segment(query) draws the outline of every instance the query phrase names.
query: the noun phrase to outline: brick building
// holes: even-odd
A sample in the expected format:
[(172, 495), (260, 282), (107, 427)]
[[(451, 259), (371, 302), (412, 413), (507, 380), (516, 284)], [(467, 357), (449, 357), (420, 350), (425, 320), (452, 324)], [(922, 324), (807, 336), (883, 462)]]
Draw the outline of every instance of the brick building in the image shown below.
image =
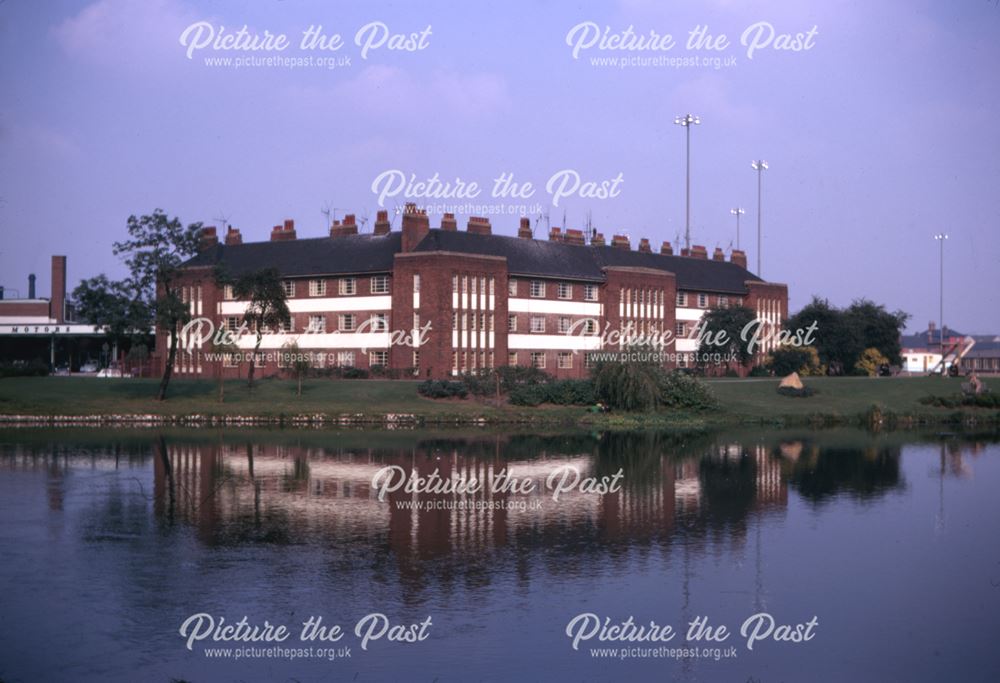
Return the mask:
[[(299, 239), (292, 220), (273, 228), (268, 242), (244, 243), (238, 230), (229, 228), (221, 243), (213, 227), (204, 229), (201, 252), (186, 263), (181, 292), (193, 315), (236, 330), (247, 302), (234, 301), (231, 290), (214, 283), (217, 267), (233, 275), (275, 266), (284, 278), (291, 320), (265, 335), (261, 346), (263, 377), (281, 371), (280, 349), (293, 340), (302, 351), (313, 352), (314, 365), (367, 367), (382, 366), (423, 378), (435, 378), (502, 365), (533, 365), (559, 377), (585, 377), (592, 352), (618, 350), (618, 332), (627, 327), (639, 335), (667, 332), (677, 336), (672, 349), (666, 349), (668, 367), (689, 365), (696, 350), (695, 325), (708, 309), (740, 305), (754, 309), (765, 326), (776, 329), (787, 316), (787, 286), (763, 281), (746, 269), (746, 254), (735, 250), (728, 261), (720, 248), (710, 257), (701, 245), (675, 256), (668, 242), (655, 252), (645, 238), (633, 250), (627, 237), (615, 235), (609, 246), (599, 233), (587, 245), (583, 231), (552, 228), (548, 239), (534, 239), (528, 220), (522, 218), (517, 237), (494, 235), (489, 220), (472, 217), (461, 231), (453, 215), (445, 214), (439, 228), (431, 229), (427, 215), (408, 204), (398, 231), (391, 230), (386, 211), (380, 211), (372, 234), (360, 234), (352, 214), (335, 223), (327, 237)], [(227, 375), (236, 376), (240, 368), (232, 359), (219, 364), (206, 355), (210, 346), (195, 335), (182, 335), (176, 370), (182, 376), (214, 374), (221, 365)], [(254, 348), (254, 334), (238, 338), (242, 351)], [(162, 358), (167, 335), (161, 330), (156, 343)]]

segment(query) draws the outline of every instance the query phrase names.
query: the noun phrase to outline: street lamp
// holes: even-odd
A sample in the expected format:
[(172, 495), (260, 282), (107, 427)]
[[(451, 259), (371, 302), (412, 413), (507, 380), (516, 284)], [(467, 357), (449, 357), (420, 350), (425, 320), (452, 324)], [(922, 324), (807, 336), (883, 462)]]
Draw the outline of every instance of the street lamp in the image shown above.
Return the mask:
[(687, 114), (683, 116), (675, 117), (674, 124), (683, 126), (686, 131), (686, 215), (685, 246), (689, 251), (691, 246), (690, 239), (690, 132), (692, 125), (700, 124), (700, 118), (691, 114)]
[(745, 210), (741, 207), (738, 207), (730, 209), (730, 213), (736, 216), (736, 248), (740, 250), (740, 216), (745, 214)]
[(768, 163), (764, 160), (754, 160), (751, 164), (753, 169), (757, 171), (758, 179), (758, 201), (757, 224), (757, 275), (761, 277), (761, 208), (762, 186), (762, 175), (763, 171), (768, 169)]
[(945, 358), (944, 337), (943, 314), (943, 263), (944, 243), (950, 237), (944, 233), (934, 234), (934, 239), (940, 243), (940, 299), (939, 318), (941, 354), (942, 355), (941, 364), (941, 373), (945, 375)]

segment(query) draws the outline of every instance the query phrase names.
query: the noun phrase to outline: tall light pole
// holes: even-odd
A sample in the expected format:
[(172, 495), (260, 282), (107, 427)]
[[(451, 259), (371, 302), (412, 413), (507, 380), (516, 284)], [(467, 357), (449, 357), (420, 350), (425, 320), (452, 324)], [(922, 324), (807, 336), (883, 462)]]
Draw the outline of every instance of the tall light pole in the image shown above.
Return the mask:
[(944, 243), (950, 237), (944, 233), (934, 234), (934, 239), (940, 243), (940, 277), (939, 324), (940, 330), (939, 330), (942, 360), (941, 361), (941, 374), (945, 375), (945, 358), (943, 312), (943, 263)]
[(736, 248), (740, 250), (740, 216), (745, 214), (745, 210), (741, 207), (738, 207), (730, 209), (730, 213), (736, 216)]
[(700, 118), (691, 114), (687, 114), (683, 116), (675, 117), (674, 124), (684, 126), (686, 133), (686, 213), (685, 246), (689, 251), (691, 246), (690, 235), (690, 132), (692, 125), (700, 124)]
[(753, 169), (757, 171), (758, 179), (758, 195), (757, 228), (757, 276), (761, 277), (761, 250), (762, 246), (761, 213), (762, 183), (762, 175), (763, 171), (768, 169), (768, 163), (764, 160), (754, 160), (751, 165)]

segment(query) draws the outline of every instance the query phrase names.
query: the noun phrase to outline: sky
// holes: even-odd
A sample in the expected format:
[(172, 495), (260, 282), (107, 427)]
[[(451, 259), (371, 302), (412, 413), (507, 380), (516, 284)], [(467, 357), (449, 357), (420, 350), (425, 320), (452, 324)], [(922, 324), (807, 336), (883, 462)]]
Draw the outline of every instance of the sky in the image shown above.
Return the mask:
[[(0, 6), (0, 285), (25, 297), (29, 272), (39, 274), (39, 296), (48, 296), (50, 255), (68, 255), (69, 287), (102, 271), (119, 278), (125, 271), (110, 247), (124, 237), (127, 217), (160, 208), (188, 223), (233, 224), (248, 241), (268, 240), (271, 226), (292, 217), (300, 237), (326, 235), (326, 218), (354, 212), (369, 231), (379, 208), (394, 212), (408, 200), (429, 206), (433, 226), (445, 208), (456, 207), (463, 227), (471, 209), (490, 214), (494, 233), (516, 235), (519, 213), (526, 212), (540, 237), (549, 225), (583, 229), (588, 220), (600, 232), (675, 243), (685, 228), (685, 130), (673, 118), (690, 112), (701, 119), (691, 132), (691, 242), (728, 251), (737, 244), (733, 207), (743, 207), (740, 242), (756, 272), (757, 178), (750, 161), (763, 160), (761, 276), (788, 285), (792, 312), (818, 295), (842, 306), (861, 296), (911, 314), (910, 331), (939, 319), (939, 244), (932, 236), (945, 232), (945, 324), (966, 334), (1000, 333), (1000, 134), (997, 66), (1000, 61), (1000, 6), (992, 0), (920, 0), (788, 2), (622, 0), (618, 2), (314, 2), (286, 0), (234, 3), (187, 0), (35, 2), (8, 0)], [(451, 197), (407, 196), (397, 177), (448, 182)], [(510, 176), (525, 197), (499, 196), (494, 180)], [(309, 27), (317, 28), (332, 51), (301, 43)], [(687, 43), (698, 26), (708, 35), (699, 47)], [(256, 42), (231, 40), (243, 26)], [(284, 35), (285, 49), (263, 50)]]

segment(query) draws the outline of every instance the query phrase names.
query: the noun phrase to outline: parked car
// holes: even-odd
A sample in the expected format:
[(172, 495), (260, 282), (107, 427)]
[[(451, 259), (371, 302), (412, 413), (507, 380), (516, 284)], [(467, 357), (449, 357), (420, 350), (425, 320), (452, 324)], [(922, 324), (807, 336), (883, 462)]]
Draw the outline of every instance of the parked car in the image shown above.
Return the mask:
[(63, 364), (55, 367), (53, 374), (57, 376), (66, 376), (70, 375), (70, 368), (68, 364)]
[(99, 370), (97, 362), (89, 361), (80, 366), (80, 373), (95, 373)]
[(101, 370), (97, 373), (97, 377), (104, 378), (121, 377), (123, 376), (121, 370), (117, 368), (106, 368)]

